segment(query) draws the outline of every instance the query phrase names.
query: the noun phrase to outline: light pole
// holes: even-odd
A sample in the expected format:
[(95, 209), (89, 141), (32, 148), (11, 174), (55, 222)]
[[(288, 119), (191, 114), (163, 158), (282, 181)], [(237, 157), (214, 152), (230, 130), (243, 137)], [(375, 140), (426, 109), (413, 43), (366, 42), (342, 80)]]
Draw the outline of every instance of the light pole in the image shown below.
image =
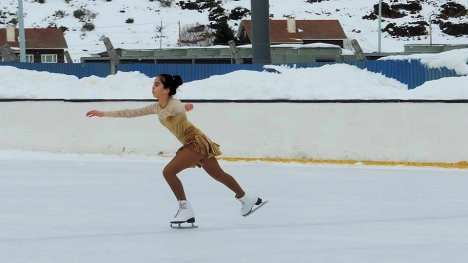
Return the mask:
[(382, 29), (381, 31), (382, 24), (381, 26), (382, 18), (382, 0), (379, 0), (378, 13), (379, 13), (378, 16), (378, 53), (381, 53), (381, 35)]
[(432, 38), (432, 21), (433, 21), (432, 17), (437, 14), (431, 14), (429, 17), (429, 29), (430, 33), (429, 31), (430, 35), (430, 45), (431, 47), (433, 43)]
[(20, 62), (26, 62), (25, 43), (25, 32), (24, 25), (23, 6), (23, 0), (18, 0), (18, 14), (19, 30), (19, 34), (20, 54)]
[(251, 41), (252, 45), (252, 50), (253, 64), (271, 64), (270, 34), (269, 6), (269, 0), (251, 0), (251, 9), (252, 37)]

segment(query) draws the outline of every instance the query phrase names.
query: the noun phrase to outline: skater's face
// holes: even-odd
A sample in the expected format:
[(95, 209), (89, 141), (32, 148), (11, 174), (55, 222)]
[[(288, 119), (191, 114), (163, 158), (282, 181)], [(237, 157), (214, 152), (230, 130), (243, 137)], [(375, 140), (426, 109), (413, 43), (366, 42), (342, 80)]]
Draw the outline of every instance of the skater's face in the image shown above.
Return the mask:
[(169, 96), (170, 89), (168, 88), (164, 88), (164, 87), (161, 81), (160, 77), (156, 77), (153, 83), (152, 90), (153, 97), (157, 98), (158, 99), (164, 98)]

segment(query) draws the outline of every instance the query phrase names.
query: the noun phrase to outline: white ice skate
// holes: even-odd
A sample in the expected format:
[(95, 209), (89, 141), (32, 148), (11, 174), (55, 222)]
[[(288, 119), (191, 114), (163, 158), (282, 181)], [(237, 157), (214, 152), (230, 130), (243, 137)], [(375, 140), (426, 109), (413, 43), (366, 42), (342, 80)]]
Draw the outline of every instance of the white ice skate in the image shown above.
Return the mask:
[(240, 210), (241, 215), (245, 217), (248, 216), (254, 212), (268, 202), (269, 201), (264, 201), (260, 198), (256, 196), (246, 193), (245, 194), (242, 198), (236, 198), (242, 203), (241, 212)]
[[(173, 220), (169, 223), (172, 228), (180, 228), (178, 229), (187, 228), (195, 228), (199, 227), (194, 225), (195, 219), (194, 211), (193, 210), (189, 202), (185, 200), (180, 200), (179, 203), (179, 209)], [(190, 225), (181, 225), (185, 223), (191, 223), (191, 227)]]

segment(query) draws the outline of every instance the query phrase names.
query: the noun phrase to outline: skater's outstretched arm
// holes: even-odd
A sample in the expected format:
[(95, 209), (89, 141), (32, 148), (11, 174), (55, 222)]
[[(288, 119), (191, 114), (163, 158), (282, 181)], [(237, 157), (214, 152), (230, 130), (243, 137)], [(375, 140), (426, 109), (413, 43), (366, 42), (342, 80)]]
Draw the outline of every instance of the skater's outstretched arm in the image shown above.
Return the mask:
[(157, 103), (138, 109), (129, 109), (113, 111), (103, 111), (93, 110), (89, 111), (86, 115), (88, 117), (98, 116), (99, 117), (111, 117), (118, 118), (116, 117), (125, 118), (130, 118), (144, 116), (157, 113)]
[(104, 112), (102, 111), (96, 110), (92, 110), (86, 113), (86, 117), (92, 117), (96, 116), (98, 117), (102, 117), (104, 116)]

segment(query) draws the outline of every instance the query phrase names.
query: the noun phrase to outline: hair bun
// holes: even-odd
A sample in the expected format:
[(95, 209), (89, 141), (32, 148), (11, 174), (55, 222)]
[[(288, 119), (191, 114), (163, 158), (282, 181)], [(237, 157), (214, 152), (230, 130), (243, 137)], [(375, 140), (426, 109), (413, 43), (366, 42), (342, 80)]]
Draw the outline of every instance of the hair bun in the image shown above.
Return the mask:
[(176, 75), (173, 76), (174, 83), (178, 86), (179, 86), (183, 84), (183, 81), (181, 77), (182, 76)]
[(162, 84), (165, 90), (166, 88), (170, 89), (169, 96), (171, 96), (175, 95), (179, 86), (183, 84), (183, 82), (181, 76), (177, 75), (172, 75), (165, 73), (163, 73), (158, 75)]

